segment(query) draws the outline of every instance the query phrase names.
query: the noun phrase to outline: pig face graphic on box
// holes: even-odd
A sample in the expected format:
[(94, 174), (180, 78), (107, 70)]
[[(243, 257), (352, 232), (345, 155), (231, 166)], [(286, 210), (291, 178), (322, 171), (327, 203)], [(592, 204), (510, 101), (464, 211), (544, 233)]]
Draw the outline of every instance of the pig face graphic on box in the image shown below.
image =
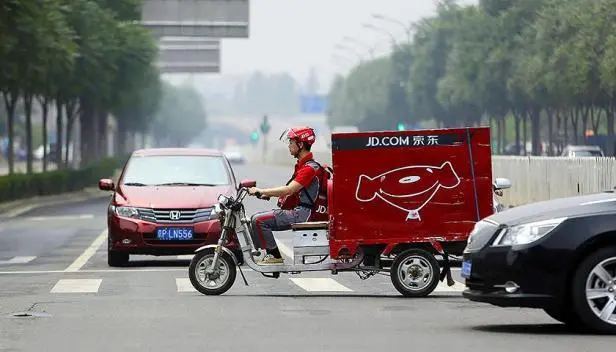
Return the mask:
[[(448, 161), (439, 166), (430, 166), (426, 165), (408, 166), (390, 170), (376, 176), (360, 175), (356, 190), (356, 200), (363, 202), (372, 202), (378, 197), (390, 205), (407, 213), (406, 220), (421, 220), (420, 211), (436, 194), (441, 188), (452, 189), (458, 186), (461, 180), (453, 168), (451, 162)], [(411, 209), (408, 203), (419, 204)]]

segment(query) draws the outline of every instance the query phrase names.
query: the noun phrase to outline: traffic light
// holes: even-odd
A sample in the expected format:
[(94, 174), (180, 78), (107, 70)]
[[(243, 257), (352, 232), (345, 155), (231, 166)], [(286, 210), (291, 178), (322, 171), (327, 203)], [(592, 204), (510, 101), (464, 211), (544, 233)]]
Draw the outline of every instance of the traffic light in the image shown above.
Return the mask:
[(251, 137), (251, 141), (253, 144), (257, 143), (258, 139), (259, 139), (259, 135), (257, 131), (253, 131), (251, 134), (250, 139)]
[(263, 118), (262, 122), (260, 126), (261, 133), (265, 135), (270, 131), (271, 127), (268, 121), (268, 117), (266, 114)]
[(403, 131), (407, 128), (405, 128), (405, 124), (401, 123), (398, 123), (397, 128), (398, 131)]

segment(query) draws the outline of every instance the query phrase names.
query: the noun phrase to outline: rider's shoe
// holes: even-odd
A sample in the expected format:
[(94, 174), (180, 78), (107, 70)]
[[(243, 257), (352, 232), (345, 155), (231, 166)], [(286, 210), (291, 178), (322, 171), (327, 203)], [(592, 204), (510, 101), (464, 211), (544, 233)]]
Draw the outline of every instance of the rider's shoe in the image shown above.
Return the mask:
[(263, 260), (260, 261), (260, 264), (284, 264), (284, 259), (282, 258), (275, 258), (274, 256), (270, 255), (266, 255)]

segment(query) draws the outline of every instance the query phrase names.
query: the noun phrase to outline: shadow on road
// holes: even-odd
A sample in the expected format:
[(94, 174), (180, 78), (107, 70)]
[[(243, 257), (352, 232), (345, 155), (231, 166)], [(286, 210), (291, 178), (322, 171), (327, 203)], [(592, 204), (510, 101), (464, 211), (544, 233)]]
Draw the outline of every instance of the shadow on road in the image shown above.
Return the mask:
[(571, 327), (564, 324), (557, 323), (553, 324), (511, 324), (505, 325), (501, 324), (497, 325), (485, 325), (472, 327), (471, 330), (494, 333), (518, 334), (541, 335), (575, 335), (584, 336), (603, 335), (598, 333), (592, 333)]
[(177, 260), (179, 259), (171, 260), (135, 260), (131, 259), (126, 267), (184, 267), (188, 267), (190, 264), (190, 260)]

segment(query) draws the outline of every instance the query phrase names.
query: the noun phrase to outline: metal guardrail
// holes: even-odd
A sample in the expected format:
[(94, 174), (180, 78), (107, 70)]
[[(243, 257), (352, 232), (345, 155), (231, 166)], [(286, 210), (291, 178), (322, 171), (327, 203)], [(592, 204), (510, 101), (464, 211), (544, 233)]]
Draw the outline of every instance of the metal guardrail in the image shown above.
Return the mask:
[(517, 205), (565, 197), (595, 193), (611, 190), (616, 186), (616, 159), (608, 157), (598, 158), (537, 157), (493, 156), (492, 161), (493, 177), (505, 177), (510, 179), (512, 183), (512, 188), (505, 191), (502, 199), (504, 204)]
[[(512, 188), (504, 191), (504, 195), (500, 198), (503, 204), (516, 206), (524, 204), (565, 197), (601, 192), (614, 189), (616, 185), (616, 158), (583, 158), (524, 156), (493, 156), (492, 161), (493, 178), (502, 177), (510, 179), (512, 183)], [(294, 160), (285, 148), (271, 149), (266, 159), (267, 164), (284, 165), (293, 166)], [(331, 151), (313, 151), (315, 159), (331, 165)]]

